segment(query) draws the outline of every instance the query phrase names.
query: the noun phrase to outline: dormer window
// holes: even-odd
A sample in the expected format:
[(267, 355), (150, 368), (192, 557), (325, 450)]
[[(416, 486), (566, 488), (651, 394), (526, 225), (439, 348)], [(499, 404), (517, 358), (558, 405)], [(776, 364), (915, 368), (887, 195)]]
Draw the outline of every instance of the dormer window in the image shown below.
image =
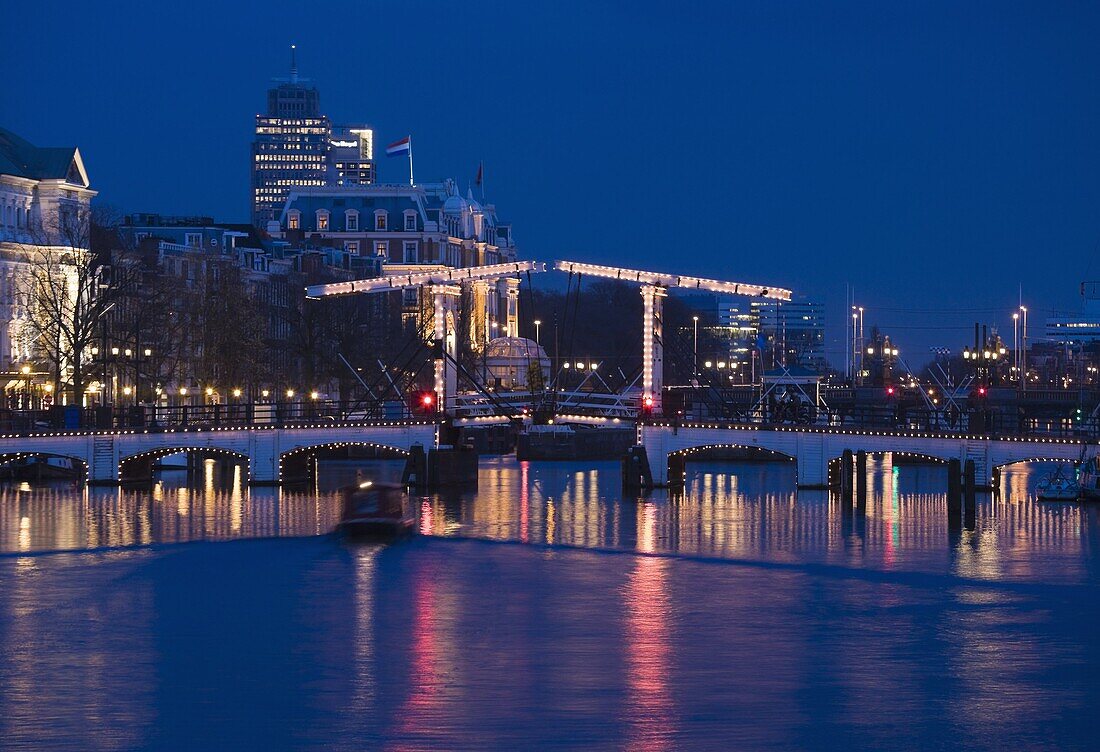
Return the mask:
[(387, 212), (384, 210), (376, 210), (375, 215), (375, 231), (385, 231), (387, 228)]
[(292, 210), (288, 213), (287, 226), (289, 230), (296, 230), (300, 229), (300, 212), (297, 210)]
[(404, 214), (404, 231), (416, 231), (417, 227), (416, 222), (416, 212), (413, 210), (406, 210)]
[(329, 211), (322, 209), (316, 211), (316, 226), (318, 232), (329, 231)]
[(355, 232), (359, 230), (359, 219), (358, 210), (350, 209), (345, 212), (346, 222), (346, 230), (350, 232)]

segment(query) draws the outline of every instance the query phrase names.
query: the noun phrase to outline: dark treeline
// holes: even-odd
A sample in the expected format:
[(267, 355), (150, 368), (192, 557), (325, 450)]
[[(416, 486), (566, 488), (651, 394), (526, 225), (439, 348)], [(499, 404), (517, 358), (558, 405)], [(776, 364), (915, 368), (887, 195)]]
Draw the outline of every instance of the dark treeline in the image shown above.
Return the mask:
[[(577, 283), (572, 279), (566, 291), (525, 288), (521, 294), (521, 335), (533, 339), (537, 336), (534, 320), (540, 320), (539, 340), (557, 371), (564, 362), (598, 363), (601, 376), (613, 387), (633, 380), (641, 369), (643, 300), (638, 285), (610, 280)], [(665, 372), (667, 381), (679, 380), (690, 374), (692, 354), (690, 336), (693, 311), (681, 300), (671, 296), (664, 299)], [(689, 332), (686, 341), (684, 335), (685, 328)]]

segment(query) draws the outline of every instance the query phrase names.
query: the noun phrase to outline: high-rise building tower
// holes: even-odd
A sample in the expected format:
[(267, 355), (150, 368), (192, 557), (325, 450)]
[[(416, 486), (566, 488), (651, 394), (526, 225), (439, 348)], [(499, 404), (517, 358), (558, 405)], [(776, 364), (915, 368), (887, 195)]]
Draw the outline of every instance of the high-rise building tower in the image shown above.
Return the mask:
[(329, 119), (320, 113), (318, 89), (298, 77), (294, 46), (292, 46), (290, 77), (268, 91), (266, 115), (256, 115), (255, 136), (252, 146), (252, 217), (254, 226), (264, 227), (269, 220), (277, 219), (292, 188), (326, 185), (332, 125)]
[(373, 156), (373, 130), (367, 125), (334, 126), (328, 158), (328, 186), (368, 185), (376, 181)]
[(321, 114), (318, 90), (298, 75), (294, 46), (292, 46), (290, 76), (268, 91), (266, 115), (256, 115), (256, 133), (252, 148), (252, 222), (256, 226), (264, 229), (269, 221), (278, 221), (290, 191), (319, 187), (366, 185), (375, 182), (375, 167), (373, 157), (373, 130), (367, 125), (333, 126), (329, 118)]

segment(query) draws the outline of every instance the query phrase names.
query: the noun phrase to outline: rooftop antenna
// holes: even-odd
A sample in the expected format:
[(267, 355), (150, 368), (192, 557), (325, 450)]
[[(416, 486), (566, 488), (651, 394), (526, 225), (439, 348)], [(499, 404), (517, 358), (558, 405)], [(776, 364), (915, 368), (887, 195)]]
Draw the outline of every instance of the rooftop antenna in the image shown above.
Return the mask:
[(298, 71), (296, 63), (296, 45), (292, 44), (291, 49), (290, 82), (296, 84), (298, 81)]

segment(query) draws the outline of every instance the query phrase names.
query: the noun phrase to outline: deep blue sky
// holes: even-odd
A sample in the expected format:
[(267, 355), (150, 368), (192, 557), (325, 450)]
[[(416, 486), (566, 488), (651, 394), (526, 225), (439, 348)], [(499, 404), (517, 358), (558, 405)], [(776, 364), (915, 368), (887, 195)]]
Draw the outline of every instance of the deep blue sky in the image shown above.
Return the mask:
[[(565, 257), (782, 285), (828, 301), (833, 358), (842, 363), (844, 284), (852, 284), (872, 323), (881, 323), (913, 360), (922, 361), (933, 341), (961, 347), (974, 319), (1008, 328), (1020, 282), (1039, 326), (1043, 309), (1078, 306), (1077, 283), (1100, 272), (1093, 263), (1100, 241), (1100, 4), (1092, 3), (788, 2), (673, 3), (271, 2), (259, 3), (40, 3), (20, 6), (18, 22), (0, 25), (0, 70), (4, 70), (0, 123), (39, 145), (79, 145), (100, 198), (124, 210), (211, 215), (226, 221), (245, 221), (248, 210), (248, 143), (271, 76), (286, 75), (289, 43), (298, 44), (300, 70), (320, 87), (323, 110), (337, 122), (370, 121), (381, 145), (411, 132), (419, 179), (471, 178), (484, 159), (488, 197), (514, 225), (525, 256), (547, 260)], [(383, 180), (406, 180), (404, 161), (381, 159)]]

